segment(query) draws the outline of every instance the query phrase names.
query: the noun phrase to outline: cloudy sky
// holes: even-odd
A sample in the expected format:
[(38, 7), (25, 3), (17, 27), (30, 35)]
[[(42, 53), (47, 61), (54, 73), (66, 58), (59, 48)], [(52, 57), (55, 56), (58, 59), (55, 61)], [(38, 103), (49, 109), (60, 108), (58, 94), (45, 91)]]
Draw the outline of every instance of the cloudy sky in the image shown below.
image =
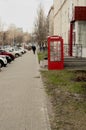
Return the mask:
[(40, 3), (42, 3), (43, 6), (46, 14), (46, 16), (50, 8), (53, 3), (53, 0), (0, 0), (0, 19), (4, 24), (4, 28), (5, 28), (12, 23), (14, 24), (18, 27), (22, 27), (24, 31), (26, 31), (31, 32), (33, 28), (33, 23), (35, 20), (35, 18), (37, 14), (37, 10)]

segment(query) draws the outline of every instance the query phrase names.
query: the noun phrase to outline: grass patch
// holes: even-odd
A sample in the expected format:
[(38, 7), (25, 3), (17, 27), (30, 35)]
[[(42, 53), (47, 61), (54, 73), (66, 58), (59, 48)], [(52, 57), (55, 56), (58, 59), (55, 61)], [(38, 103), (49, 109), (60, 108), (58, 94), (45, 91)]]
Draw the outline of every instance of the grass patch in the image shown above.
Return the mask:
[(47, 51), (44, 51), (36, 53), (38, 54), (38, 59), (40, 63), (41, 60), (45, 60), (43, 59), (48, 56)]
[(64, 69), (66, 70), (52, 71), (41, 71), (43, 80), (45, 85), (45, 89), (47, 93), (49, 98), (52, 105), (53, 113), (55, 114), (49, 114), (50, 116), (51, 129), (54, 130), (85, 130), (86, 128), (86, 80), (85, 82), (86, 75), (86, 71), (78, 70), (80, 71), (72, 70), (68, 70)]
[[(73, 92), (73, 93), (77, 93), (81, 94), (86, 93), (86, 86), (85, 88), (86, 84), (86, 81), (82, 81), (81, 79), (81, 82), (76, 80), (77, 79), (77, 75), (76, 71), (63, 70), (59, 71), (42, 71), (43, 78), (44, 76), (47, 80), (46, 81), (47, 84), (51, 84), (55, 86), (56, 87), (58, 87), (66, 91)], [(78, 72), (78, 76), (80, 76), (81, 75), (81, 72)], [(85, 74), (82, 74), (82, 75), (86, 76)], [(85, 79), (85, 77), (82, 78)]]

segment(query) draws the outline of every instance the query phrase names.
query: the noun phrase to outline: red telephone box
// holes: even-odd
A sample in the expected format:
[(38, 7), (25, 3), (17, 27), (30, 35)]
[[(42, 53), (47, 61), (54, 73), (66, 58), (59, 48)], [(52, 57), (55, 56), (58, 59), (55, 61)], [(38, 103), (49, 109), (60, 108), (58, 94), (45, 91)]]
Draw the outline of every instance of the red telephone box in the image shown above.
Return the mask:
[(60, 70), (64, 69), (64, 63), (63, 48), (63, 41), (62, 37), (58, 36), (51, 36), (49, 37), (48, 38), (48, 69), (51, 70)]

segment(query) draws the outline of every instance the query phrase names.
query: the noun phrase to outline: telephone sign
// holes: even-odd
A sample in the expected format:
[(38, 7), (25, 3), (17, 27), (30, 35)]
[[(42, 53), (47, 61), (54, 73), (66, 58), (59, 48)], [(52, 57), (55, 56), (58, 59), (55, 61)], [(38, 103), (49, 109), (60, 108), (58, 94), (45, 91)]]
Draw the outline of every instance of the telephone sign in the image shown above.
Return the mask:
[(58, 69), (59, 70), (64, 68), (64, 64), (63, 51), (63, 41), (62, 37), (56, 36), (51, 36), (49, 37), (48, 38), (48, 68), (49, 70), (53, 70)]

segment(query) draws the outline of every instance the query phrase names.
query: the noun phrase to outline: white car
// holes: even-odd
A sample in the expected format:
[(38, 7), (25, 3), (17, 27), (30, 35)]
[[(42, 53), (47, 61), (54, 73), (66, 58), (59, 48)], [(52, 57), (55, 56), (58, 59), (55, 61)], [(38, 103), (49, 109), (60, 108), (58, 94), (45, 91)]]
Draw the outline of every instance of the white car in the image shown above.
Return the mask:
[(19, 52), (20, 50), (22, 54), (26, 53), (26, 50), (22, 47), (17, 48), (19, 49)]
[(18, 49), (14, 48), (7, 48), (6, 51), (12, 53), (16, 58), (20, 56), (22, 56), (22, 54)]
[(21, 49), (20, 51), (18, 48), (14, 48), (12, 49), (15, 54), (15, 57), (23, 56), (22, 55)]
[(2, 55), (4, 56), (0, 55), (0, 67), (5, 67), (7, 65), (7, 61), (6, 56)]

